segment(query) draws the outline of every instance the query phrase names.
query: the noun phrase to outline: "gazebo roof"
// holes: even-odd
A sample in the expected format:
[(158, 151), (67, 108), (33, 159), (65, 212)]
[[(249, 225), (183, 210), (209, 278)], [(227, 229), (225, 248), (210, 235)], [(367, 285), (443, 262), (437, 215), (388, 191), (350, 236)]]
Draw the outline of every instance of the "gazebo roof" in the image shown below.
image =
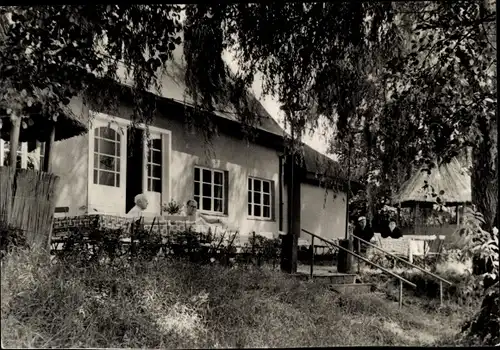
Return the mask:
[[(67, 139), (84, 133), (88, 131), (87, 122), (84, 117), (75, 114), (69, 106), (62, 106), (61, 108), (62, 114), (60, 114), (55, 123), (55, 141)], [(50, 133), (49, 120), (49, 116), (44, 116), (35, 112), (32, 116), (33, 125), (29, 125), (25, 128), (21, 128), (19, 141), (21, 142), (38, 140), (39, 141), (43, 141), (47, 139)], [(0, 113), (1, 123), (2, 121), (1, 134), (1, 139), (8, 141), (10, 137), (11, 122), (9, 116), (3, 115), (5, 113)]]
[[(423, 167), (411, 178), (403, 184), (400, 190), (392, 199), (394, 204), (401, 204), (401, 206), (408, 206), (415, 203), (436, 203), (436, 198), (432, 196), (431, 185), (434, 189), (434, 191), (445, 204), (450, 205), (462, 204), (471, 202), (471, 178), (467, 171), (455, 157), (448, 163), (446, 163), (432, 169), (430, 175)], [(430, 187), (424, 188), (427, 183)]]

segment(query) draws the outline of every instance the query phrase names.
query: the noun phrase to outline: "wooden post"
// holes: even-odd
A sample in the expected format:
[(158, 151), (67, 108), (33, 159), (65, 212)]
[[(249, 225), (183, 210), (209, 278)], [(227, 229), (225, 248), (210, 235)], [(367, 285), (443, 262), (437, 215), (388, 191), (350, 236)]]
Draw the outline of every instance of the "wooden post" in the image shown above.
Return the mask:
[(287, 157), (286, 165), (288, 202), (288, 213), (287, 217), (288, 221), (288, 232), (282, 239), (282, 249), (281, 270), (288, 273), (295, 273), (297, 270), (297, 257), (298, 239), (300, 235), (300, 231), (301, 200), (300, 196), (301, 190), (300, 168), (296, 163), (296, 158), (294, 153), (293, 153)]
[(256, 235), (254, 230), (252, 233), (252, 256), (251, 258), (252, 264), (255, 258), (255, 239)]
[(401, 310), (403, 302), (403, 300), (402, 302), (403, 292), (403, 284), (402, 280), (399, 280), (399, 307)]
[[(350, 254), (346, 254), (346, 268), (345, 266), (346, 273), (353, 273), (354, 271), (354, 257)], [(352, 234), (350, 234), (349, 233), (347, 242), (348, 246), (347, 249), (352, 252), (355, 250), (354, 244), (354, 240)]]
[(9, 166), (13, 167), (14, 169), (16, 168), (17, 158), (17, 153), (19, 146), (19, 141), (21, 125), (21, 117), (15, 117), (12, 121), (12, 125), (10, 133), (10, 145), (9, 162)]
[[(361, 254), (361, 242), (358, 240), (356, 240), (357, 244), (357, 250), (358, 254)], [(359, 275), (360, 271), (360, 259), (357, 259), (357, 272)]]
[(438, 235), (439, 242), (438, 251), (437, 253), (436, 262), (434, 267), (436, 267), (440, 257), (442, 249), (444, 242), (444, 240), (441, 240), (439, 236)]
[(418, 215), (418, 211), (419, 207), (418, 202), (415, 203), (414, 212), (414, 234), (417, 234), (417, 227)]
[(50, 133), (46, 141), (45, 148), (44, 162), (42, 170), (45, 172), (51, 172), (52, 170), (52, 159), (53, 157), (52, 152), (55, 139), (55, 123), (51, 121), (50, 126)]
[(444, 305), (443, 304), (443, 283), (442, 281), (438, 282), (440, 283), (440, 306)]
[(313, 278), (314, 260), (315, 256), (314, 245), (314, 241), (315, 237), (313, 235), (311, 238), (311, 254), (310, 271), (310, 275), (311, 281)]
[(345, 239), (349, 239), (349, 207), (350, 193), (351, 191), (350, 186), (350, 182), (351, 162), (351, 149), (352, 143), (350, 138), (349, 142), (348, 157), (347, 182), (346, 203), (346, 212), (345, 235)]
[(401, 204), (399, 201), (397, 209), (397, 221), (398, 219), (397, 223), (398, 227), (401, 227)]
[(459, 227), (460, 225), (460, 213), (459, 215), (460, 206), (458, 205), (456, 205), (456, 226)]

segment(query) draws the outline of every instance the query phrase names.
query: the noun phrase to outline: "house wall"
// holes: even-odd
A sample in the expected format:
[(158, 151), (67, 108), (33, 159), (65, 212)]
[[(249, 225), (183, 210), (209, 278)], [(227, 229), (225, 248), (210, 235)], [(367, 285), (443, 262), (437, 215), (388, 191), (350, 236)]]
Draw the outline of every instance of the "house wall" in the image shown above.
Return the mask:
[[(57, 192), (56, 207), (69, 207), (69, 216), (87, 213), (88, 185), (88, 133), (65, 140), (54, 142), (52, 165), (52, 172), (60, 177), (59, 188)], [(83, 104), (81, 99), (75, 98), (70, 101), (69, 107), (75, 114), (84, 118), (88, 118), (88, 110)]]
[[(342, 192), (336, 192), (321, 187), (308, 184), (301, 184), (301, 227), (324, 238), (331, 239), (343, 239), (345, 235), (346, 194)], [(305, 233), (301, 233), (301, 239), (310, 241), (311, 236)]]
[[(220, 135), (214, 138), (211, 146), (207, 146), (203, 140), (202, 136), (194, 132), (188, 132), (182, 123), (174, 120), (161, 119), (155, 122), (155, 126), (172, 130), (171, 181), (171, 197), (175, 200), (184, 204), (194, 196), (194, 169), (195, 165), (228, 171), (228, 214), (225, 219), (231, 229), (239, 229), (242, 238), (253, 231), (258, 232), (277, 232), (279, 207), (278, 199), (279, 171), (279, 158), (276, 150), (253, 144), (248, 144), (242, 140), (228, 135)], [(249, 176), (260, 178), (273, 181), (274, 187), (273, 205), (274, 209), (274, 220), (261, 220), (248, 218), (247, 211), (247, 180)]]
[[(211, 145), (207, 145), (199, 133), (187, 131), (182, 121), (164, 117), (157, 117), (153, 122), (153, 126), (172, 131), (171, 162), (171, 185), (169, 197), (183, 204), (194, 196), (194, 165), (228, 171), (228, 213), (225, 219), (231, 229), (239, 229), (242, 239), (253, 231), (259, 233), (277, 233), (279, 228), (279, 159), (277, 150), (254, 144), (250, 144), (238, 138), (224, 134), (214, 137)], [(70, 211), (68, 215), (78, 215), (87, 212), (88, 192), (88, 134), (55, 143), (53, 172), (61, 177), (60, 188), (56, 206), (68, 206)], [(325, 188), (302, 183), (301, 193), (302, 207), (302, 227), (327, 238), (343, 238), (345, 227), (345, 193), (335, 194), (330, 190), (325, 200)], [(274, 186), (273, 207), (273, 220), (262, 220), (249, 218), (247, 214), (247, 180), (249, 176), (273, 181)], [(287, 190), (283, 186), (283, 231), (287, 233)], [(116, 112), (102, 111), (102, 112), (128, 119), (131, 113), (130, 109), (122, 105)], [(77, 100), (70, 105), (75, 112), (88, 114), (88, 110)], [(309, 239), (308, 235), (302, 234), (300, 239)], [(92, 213), (92, 208), (88, 208), (88, 212)]]
[(69, 207), (69, 211), (68, 215), (79, 215), (87, 212), (86, 210), (88, 195), (88, 134), (87, 134), (56, 142), (53, 149), (53, 155), (52, 172), (60, 177), (57, 194), (56, 207)]
[[(171, 170), (171, 188), (169, 197), (183, 204), (194, 196), (194, 166), (197, 165), (221, 170), (228, 171), (228, 214), (225, 219), (231, 229), (238, 229), (243, 237), (253, 231), (262, 232), (278, 232), (278, 212), (279, 158), (276, 150), (253, 144), (249, 144), (235, 137), (225, 135), (215, 136), (208, 150), (202, 136), (194, 132), (188, 132), (182, 121), (158, 116), (151, 125), (172, 131)], [(68, 215), (77, 215), (87, 212), (88, 192), (88, 134), (55, 143), (54, 154), (53, 172), (61, 177), (60, 188), (56, 206), (68, 206), (70, 211)], [(247, 218), (247, 180), (251, 176), (273, 181), (274, 185), (273, 207), (274, 215), (272, 220), (263, 220)], [(118, 111), (102, 111), (128, 120), (132, 110), (122, 105)], [(76, 100), (72, 104), (73, 111), (88, 113), (80, 101)], [(89, 208), (90, 214), (93, 208)]]

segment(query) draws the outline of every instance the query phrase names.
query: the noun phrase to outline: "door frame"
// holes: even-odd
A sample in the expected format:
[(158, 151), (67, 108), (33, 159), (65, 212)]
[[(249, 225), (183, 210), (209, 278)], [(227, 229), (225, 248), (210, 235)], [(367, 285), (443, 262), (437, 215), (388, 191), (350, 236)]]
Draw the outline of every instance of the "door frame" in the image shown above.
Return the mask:
[[(93, 120), (117, 125), (120, 127), (124, 128), (124, 134), (121, 135), (127, 144), (128, 141), (127, 136), (127, 129), (130, 125), (131, 121), (127, 119), (96, 111), (89, 110), (89, 137), (88, 144), (89, 148), (88, 153), (88, 192), (93, 184), (93, 145), (94, 139), (92, 123)], [(171, 169), (172, 147), (172, 134), (171, 130), (166, 129), (153, 126), (147, 126), (143, 123), (136, 123), (134, 127), (144, 130), (149, 129), (149, 131), (156, 134), (168, 136), (166, 147), (168, 152), (167, 159), (167, 164), (162, 164), (162, 175), (167, 177), (166, 178), (162, 177), (162, 181), (166, 181), (168, 185), (168, 193), (164, 194), (162, 193), (160, 205), (165, 201), (164, 196), (168, 198), (170, 197), (172, 192), (171, 181)], [(124, 211), (126, 206), (125, 200), (126, 196), (126, 186), (127, 152), (122, 152), (120, 158), (121, 166), (120, 181), (121, 185), (123, 181), (123, 195), (124, 201), (123, 205)], [(145, 158), (143, 165), (143, 174), (147, 174), (147, 163)], [(146, 183), (143, 179), (142, 183), (143, 193), (147, 191)], [(90, 196), (88, 193), (87, 200), (87, 206), (90, 211)], [(146, 152), (143, 146), (143, 156), (146, 157)], [(126, 144), (125, 143), (125, 150), (129, 146)], [(166, 155), (161, 155), (164, 160)], [(122, 215), (126, 215), (125, 211)], [(143, 145), (146, 141), (145, 139)]]
[[(89, 117), (88, 150), (88, 160), (87, 164), (88, 168), (88, 183), (87, 206), (87, 212), (93, 215), (91, 199), (91, 190), (93, 185), (94, 155), (94, 128), (101, 124), (117, 126), (119, 130), (116, 132), (120, 133), (120, 192), (125, 199), (126, 179), (125, 177), (126, 173), (126, 155), (127, 143), (126, 145), (127, 137), (127, 127), (128, 123), (124, 119), (101, 113), (89, 111)], [(115, 214), (124, 215), (125, 207), (125, 201), (120, 207), (120, 212)], [(119, 131), (121, 127), (123, 133)]]
[[(148, 180), (148, 168), (147, 170), (148, 162), (148, 143), (149, 139), (159, 138), (162, 144), (162, 133), (154, 130), (150, 126), (149, 131), (149, 135), (143, 134), (142, 147), (143, 166), (142, 171), (142, 192), (148, 196), (151, 202), (151, 197), (150, 193), (155, 193), (155, 192), (147, 190)], [(160, 212), (154, 212), (148, 211), (149, 207), (145, 211), (152, 214), (157, 215), (161, 215), (162, 196), (162, 192), (160, 192), (159, 200), (160, 200), (158, 211)], [(162, 155), (162, 161), (161, 165), (162, 173), (165, 166), (163, 163), (163, 152)], [(162, 178), (161, 179), (162, 183), (164, 181), (163, 174), (161, 174)], [(147, 136), (150, 136), (148, 140)], [(160, 150), (162, 151), (162, 147)]]

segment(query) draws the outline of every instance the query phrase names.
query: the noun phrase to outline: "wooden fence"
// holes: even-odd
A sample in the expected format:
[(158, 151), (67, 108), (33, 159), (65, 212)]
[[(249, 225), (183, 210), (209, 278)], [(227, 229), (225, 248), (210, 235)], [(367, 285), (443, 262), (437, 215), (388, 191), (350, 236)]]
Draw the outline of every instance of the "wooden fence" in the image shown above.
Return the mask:
[(49, 248), (54, 211), (55, 207), (56, 193), (59, 177), (52, 174), (34, 170), (20, 169), (13, 169), (12, 167), (0, 166), (0, 220), (13, 227), (23, 230), (26, 236), (27, 242), (31, 245), (41, 245), (46, 248)]

